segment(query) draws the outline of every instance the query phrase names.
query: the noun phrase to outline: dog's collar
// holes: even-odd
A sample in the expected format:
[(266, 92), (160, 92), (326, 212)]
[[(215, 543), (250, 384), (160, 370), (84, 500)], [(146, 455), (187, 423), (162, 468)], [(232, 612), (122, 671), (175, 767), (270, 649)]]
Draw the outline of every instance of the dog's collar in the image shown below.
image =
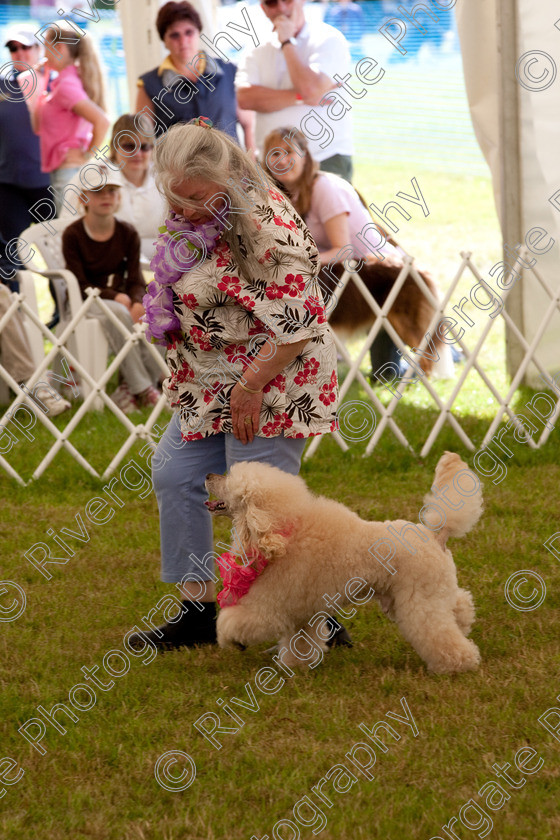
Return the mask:
[(217, 557), (217, 562), (223, 582), (223, 588), (216, 598), (221, 608), (235, 605), (249, 590), (254, 581), (266, 567), (269, 561), (259, 552), (254, 552), (254, 556), (248, 565), (238, 565), (236, 555), (228, 551)]
[[(221, 608), (235, 605), (249, 590), (256, 579), (265, 569), (270, 561), (259, 551), (253, 548), (246, 551), (250, 562), (245, 565), (239, 565), (237, 561), (238, 555), (228, 551), (224, 552), (216, 558), (223, 584), (223, 588), (217, 596), (218, 603)], [(289, 537), (293, 531), (293, 527), (288, 527), (277, 533), (284, 537)]]

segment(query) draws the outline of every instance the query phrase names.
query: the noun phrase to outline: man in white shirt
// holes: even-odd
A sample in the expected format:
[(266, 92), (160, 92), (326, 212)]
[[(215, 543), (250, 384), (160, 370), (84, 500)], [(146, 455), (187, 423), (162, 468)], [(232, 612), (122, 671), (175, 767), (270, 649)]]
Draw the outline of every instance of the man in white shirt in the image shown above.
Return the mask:
[(305, 0), (262, 0), (261, 8), (273, 25), (273, 33), (269, 42), (263, 43), (248, 54), (238, 70), (236, 81), (239, 108), (256, 111), (256, 145), (260, 154), (266, 136), (275, 128), (296, 126), (307, 137), (312, 155), (320, 164), (320, 169), (340, 175), (350, 181), (352, 173), (352, 121), (349, 106), (346, 110), (332, 106), (327, 93), (338, 87), (333, 75), (343, 77), (351, 71), (350, 51), (344, 36), (333, 27), (321, 22), (307, 23), (304, 10)]

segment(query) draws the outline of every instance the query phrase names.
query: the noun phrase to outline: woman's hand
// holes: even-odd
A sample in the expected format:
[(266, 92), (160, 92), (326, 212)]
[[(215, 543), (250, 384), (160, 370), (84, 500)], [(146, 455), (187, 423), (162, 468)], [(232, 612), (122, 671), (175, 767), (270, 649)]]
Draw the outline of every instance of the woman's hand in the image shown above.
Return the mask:
[(80, 167), (86, 164), (91, 157), (91, 153), (85, 152), (78, 148), (69, 148), (64, 159), (64, 163), (68, 165), (68, 167)]
[[(252, 389), (262, 387), (273, 379), (291, 363), (303, 350), (310, 339), (306, 338), (300, 341), (282, 345), (276, 345), (269, 338), (264, 342), (258, 353), (253, 359), (251, 367), (254, 371), (258, 371), (258, 379), (255, 379), (249, 367), (244, 371), (248, 379), (246, 386)], [(253, 395), (247, 392), (237, 383), (231, 391), (230, 404), (233, 432), (234, 436), (243, 443), (252, 442), (258, 430), (263, 396), (262, 390)], [(246, 423), (246, 419), (252, 421)]]
[(134, 323), (139, 322), (141, 317), (144, 315), (145, 311), (144, 307), (141, 303), (137, 302), (133, 302), (130, 308), (131, 317)]
[(45, 66), (40, 63), (29, 70), (18, 74), (17, 81), (22, 91), (29, 112), (31, 125), (33, 132), (38, 136), (40, 132), (42, 107), (45, 104), (48, 93), (46, 89), (49, 77), (49, 73)]
[(371, 264), (376, 264), (376, 263), (389, 268), (396, 268), (400, 270), (403, 267), (404, 263), (401, 255), (396, 252), (396, 248), (394, 253), (387, 253), (383, 255), (383, 260), (373, 255), (368, 255), (366, 258), (366, 263)]
[(110, 121), (104, 111), (90, 99), (87, 98), (80, 101), (73, 106), (72, 111), (92, 124), (92, 137), (89, 149), (85, 154), (90, 156), (94, 153), (91, 150), (98, 148), (102, 148), (105, 136), (110, 126)]
[(127, 294), (123, 293), (117, 293), (114, 298), (115, 302), (119, 303), (123, 305), (130, 311), (132, 303), (131, 298)]
[(230, 406), (233, 432), (234, 436), (244, 444), (252, 442), (259, 427), (260, 417), (260, 413), (263, 397), (262, 390), (256, 394), (248, 394), (237, 383), (231, 391)]

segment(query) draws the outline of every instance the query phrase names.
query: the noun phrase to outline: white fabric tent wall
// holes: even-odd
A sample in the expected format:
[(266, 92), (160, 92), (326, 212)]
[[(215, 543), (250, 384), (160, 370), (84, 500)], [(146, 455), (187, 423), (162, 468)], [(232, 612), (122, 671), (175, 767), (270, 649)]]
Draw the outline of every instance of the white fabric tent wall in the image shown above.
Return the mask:
[[(554, 0), (504, 0), (458, 0), (456, 14), (462, 50), (465, 81), (475, 133), (491, 171), (496, 205), (501, 224), (504, 243), (512, 249), (523, 241), (532, 228), (539, 227), (547, 232), (539, 247), (547, 247), (550, 235), (556, 242), (546, 254), (531, 255), (536, 261), (535, 267), (556, 292), (560, 279), (560, 210), (555, 209), (548, 199), (560, 188), (560, 129), (558, 115), (560, 111), (560, 80), (554, 78), (560, 58), (560, 30), (555, 25), (559, 18), (560, 10)], [(544, 316), (550, 299), (525, 272), (524, 278), (513, 287), (507, 308), (526, 339), (531, 342)], [(560, 315), (556, 314), (546, 330), (537, 352), (546, 369), (553, 373), (560, 371)], [(514, 373), (523, 355), (518, 343), (510, 333), (508, 337), (508, 366), (510, 374)], [(543, 385), (532, 365), (528, 370), (527, 381), (536, 388)]]
[[(560, 8), (555, 0), (539, 0), (538, 5), (532, 0), (518, 0), (518, 48), (519, 58), (531, 51), (535, 60), (533, 67), (526, 70), (530, 77), (525, 81), (522, 66), (518, 69), (520, 80), (534, 89), (528, 90), (523, 84), (519, 84), (520, 102), (521, 202), (521, 220), (523, 233), (536, 226), (543, 228), (548, 234), (540, 245), (542, 249), (546, 248), (551, 236), (556, 243), (546, 254), (536, 255), (537, 261), (536, 268), (548, 281), (555, 292), (560, 282), (560, 210), (554, 208), (549, 199), (560, 187), (560, 78), (553, 79), (556, 67), (560, 65), (560, 30), (553, 25), (560, 17)], [(550, 299), (540, 290), (536, 297), (534, 287), (523, 286), (524, 300), (525, 334), (531, 341)], [(560, 314), (556, 314), (545, 334), (538, 353), (549, 371), (560, 371)], [(542, 77), (542, 83), (531, 81), (537, 77)], [(538, 386), (538, 380), (533, 382), (533, 374), (530, 383)]]
[(495, 0), (469, 0), (468, 4), (463, 0), (459, 0), (456, 10), (456, 16), (461, 45), (465, 84), (475, 135), (491, 171), (498, 215), (501, 218), (501, 208), (500, 185), (501, 181), (500, 162), (500, 129), (499, 110), (497, 106), (497, 92), (499, 77), (497, 10)]
[[(462, 50), (465, 81), (475, 133), (491, 171), (497, 210), (501, 223), (504, 242), (511, 248), (522, 242), (530, 228), (541, 227), (556, 240), (549, 252), (538, 256), (536, 266), (555, 291), (560, 279), (560, 210), (555, 209), (548, 199), (560, 188), (560, 78), (553, 80), (553, 69), (560, 64), (560, 29), (554, 25), (560, 17), (556, 0), (483, 0), (458, 0), (455, 8)], [(164, 51), (154, 25), (158, 8), (165, 0), (119, 0), (132, 110), (135, 102), (137, 76), (161, 62)], [(508, 301), (508, 310), (529, 343), (543, 318), (549, 299), (526, 277), (511, 290)], [(538, 349), (539, 357), (550, 372), (560, 371), (560, 315), (556, 315), (549, 326)], [(211, 37), (216, 31), (218, 0), (192, 0), (202, 18), (205, 32)], [(509, 374), (515, 372), (524, 353), (511, 333), (507, 335)], [(526, 52), (533, 52), (537, 62), (530, 66), (524, 64), (518, 72), (525, 86), (516, 79), (516, 63)], [(531, 367), (528, 373), (529, 384), (538, 385), (536, 370)], [(550, 85), (539, 90), (538, 76), (543, 76), (543, 85), (548, 81)], [(540, 247), (549, 241), (545, 236)]]

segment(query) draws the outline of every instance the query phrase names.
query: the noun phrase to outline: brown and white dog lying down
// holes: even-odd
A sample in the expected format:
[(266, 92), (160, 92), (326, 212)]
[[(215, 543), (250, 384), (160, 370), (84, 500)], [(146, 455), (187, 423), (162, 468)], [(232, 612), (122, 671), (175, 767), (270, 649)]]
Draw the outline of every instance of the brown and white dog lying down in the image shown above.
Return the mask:
[[(302, 660), (292, 642), (296, 635), (308, 639), (318, 652), (326, 652), (331, 631), (325, 621), (329, 614), (324, 595), (340, 604), (363, 602), (375, 595), (382, 607), (433, 673), (450, 673), (476, 669), (481, 659), (476, 645), (468, 638), (475, 614), (471, 593), (458, 587), (455, 564), (446, 543), (448, 538), (463, 536), (475, 526), (483, 510), (480, 482), (458, 455), (447, 452), (439, 459), (435, 474), (436, 495), (426, 494), (418, 526), (403, 520), (367, 522), (337, 501), (312, 494), (302, 479), (260, 462), (241, 462), (234, 465), (227, 476), (208, 474), (205, 488), (218, 498), (206, 503), (213, 514), (229, 516), (246, 554), (269, 562), (235, 605), (221, 608), (217, 623), (218, 642), (221, 647), (279, 641), (281, 661), (286, 665), (302, 665)], [(354, 579), (350, 602), (346, 585)]]
[[(349, 281), (342, 293), (336, 291), (336, 281), (341, 278), (345, 270), (343, 264), (339, 262), (322, 269), (319, 275), (319, 281), (324, 295), (335, 293), (339, 301), (328, 319), (331, 327), (343, 337), (364, 328), (369, 329), (375, 320), (375, 314), (353, 281)], [(434, 309), (411, 276), (407, 276), (388, 315), (388, 320), (403, 341), (411, 347), (418, 348), (424, 338), (434, 314)], [(389, 294), (402, 267), (386, 257), (384, 261), (365, 261), (358, 273), (368, 290), (381, 307)], [(440, 297), (434, 281), (429, 273), (423, 270), (417, 270), (436, 300)], [(429, 375), (433, 366), (433, 360), (426, 358), (419, 358), (418, 363), (422, 370)], [(436, 333), (431, 337), (430, 351), (431, 355), (440, 348), (443, 342)]]

